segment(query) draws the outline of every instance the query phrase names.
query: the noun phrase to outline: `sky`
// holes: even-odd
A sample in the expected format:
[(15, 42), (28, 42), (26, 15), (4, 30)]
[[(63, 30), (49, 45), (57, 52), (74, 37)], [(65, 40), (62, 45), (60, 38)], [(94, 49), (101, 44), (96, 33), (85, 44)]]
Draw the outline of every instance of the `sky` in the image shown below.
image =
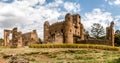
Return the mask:
[(99, 23), (105, 28), (110, 25), (110, 22), (113, 21), (114, 21), (115, 25), (114, 29), (117, 30), (119, 29), (120, 31), (120, 0), (0, 0), (0, 37), (3, 38), (4, 34), (4, 29), (13, 29), (14, 27), (18, 27), (18, 31), (22, 31), (22, 33), (30, 32), (31, 31), (35, 29), (37, 30), (38, 34), (38, 35), (42, 40), (43, 38), (43, 25), (45, 21), (49, 21), (50, 23), (50, 24), (64, 20), (64, 17), (66, 13), (77, 14), (79, 14), (81, 17), (81, 21), (83, 24), (85, 29), (89, 31), (91, 29), (91, 25), (94, 23)]

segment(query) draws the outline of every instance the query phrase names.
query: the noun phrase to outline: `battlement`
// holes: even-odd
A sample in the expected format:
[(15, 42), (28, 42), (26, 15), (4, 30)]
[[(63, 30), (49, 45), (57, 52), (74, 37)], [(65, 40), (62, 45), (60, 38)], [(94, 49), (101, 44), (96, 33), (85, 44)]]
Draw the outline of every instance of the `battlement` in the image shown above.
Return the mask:
[(61, 24), (65, 22), (63, 21), (59, 21), (61, 22), (57, 22), (50, 25), (50, 27), (57, 26), (59, 24)]

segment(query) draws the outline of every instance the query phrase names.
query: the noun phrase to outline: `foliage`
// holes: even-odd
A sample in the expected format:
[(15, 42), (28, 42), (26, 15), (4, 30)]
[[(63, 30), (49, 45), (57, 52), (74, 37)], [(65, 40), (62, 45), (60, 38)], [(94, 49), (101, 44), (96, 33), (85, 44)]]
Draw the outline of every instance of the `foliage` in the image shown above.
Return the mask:
[(0, 40), (5, 40), (2, 38), (0, 38)]
[(119, 51), (120, 48), (118, 47), (108, 46), (104, 45), (100, 45), (88, 44), (29, 44), (29, 47), (32, 48), (86, 48), (97, 49), (106, 50)]
[(116, 30), (115, 33), (115, 38), (114, 36), (115, 42), (115, 46), (120, 46), (120, 30)]
[(104, 35), (104, 29), (102, 25), (98, 23), (94, 23), (91, 27), (92, 27), (91, 31), (91, 35), (96, 39), (100, 39), (98, 38)]

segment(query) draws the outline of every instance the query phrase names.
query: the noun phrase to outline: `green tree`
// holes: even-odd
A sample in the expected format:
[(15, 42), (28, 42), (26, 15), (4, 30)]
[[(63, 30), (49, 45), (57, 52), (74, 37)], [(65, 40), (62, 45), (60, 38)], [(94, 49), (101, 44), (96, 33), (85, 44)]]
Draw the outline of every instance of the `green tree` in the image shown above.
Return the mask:
[(120, 46), (120, 30), (116, 30), (115, 33), (115, 38), (114, 36), (115, 40), (115, 46)]
[(91, 27), (92, 27), (91, 32), (92, 37), (95, 37), (93, 38), (98, 39), (105, 34), (104, 31), (104, 29), (102, 25), (98, 23), (94, 23)]

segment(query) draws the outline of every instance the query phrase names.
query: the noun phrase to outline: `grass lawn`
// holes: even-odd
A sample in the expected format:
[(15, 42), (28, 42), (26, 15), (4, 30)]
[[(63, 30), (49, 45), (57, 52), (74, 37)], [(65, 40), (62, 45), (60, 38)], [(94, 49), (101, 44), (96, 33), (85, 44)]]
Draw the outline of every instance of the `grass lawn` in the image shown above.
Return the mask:
[(114, 51), (100, 50), (96, 49), (82, 48), (31, 48), (26, 47), (22, 48), (0, 48), (0, 63), (6, 63), (10, 61), (10, 58), (3, 58), (4, 55), (15, 55), (19, 57), (24, 58), (27, 60), (31, 63), (120, 63), (120, 51)]

